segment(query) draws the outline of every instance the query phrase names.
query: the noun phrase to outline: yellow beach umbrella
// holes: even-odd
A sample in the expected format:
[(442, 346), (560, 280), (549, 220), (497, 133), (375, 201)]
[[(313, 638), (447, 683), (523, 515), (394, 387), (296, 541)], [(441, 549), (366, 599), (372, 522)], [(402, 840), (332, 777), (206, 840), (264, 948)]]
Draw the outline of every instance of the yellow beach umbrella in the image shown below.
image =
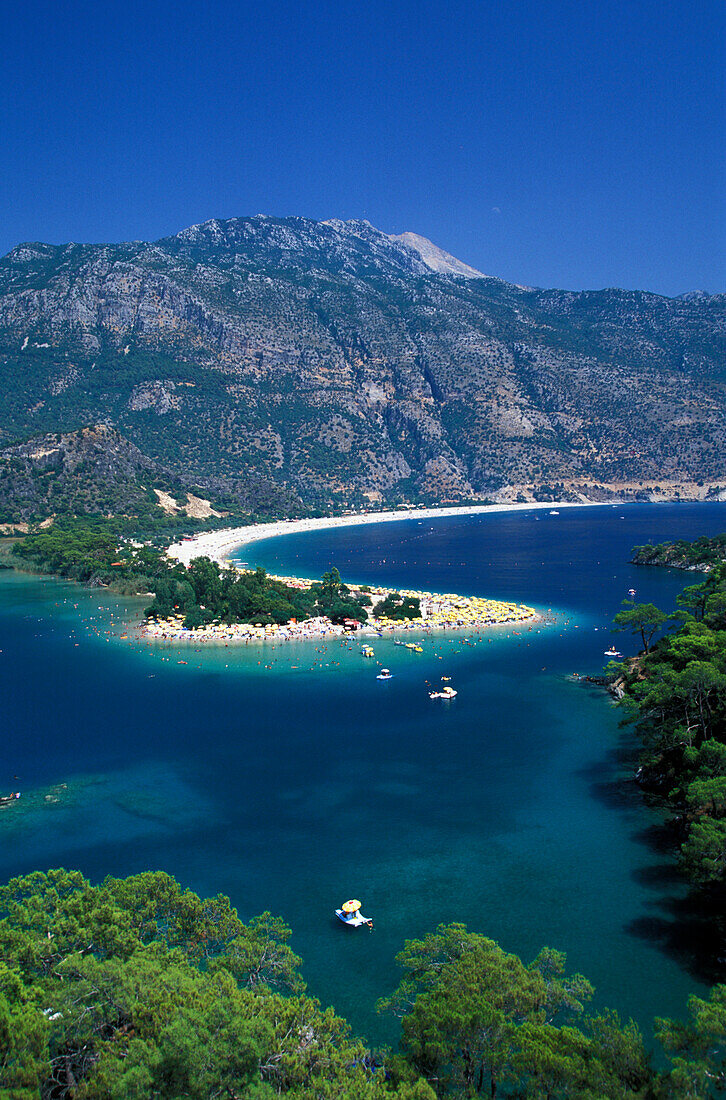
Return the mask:
[(361, 907), (361, 902), (357, 900), (350, 900), (343, 904), (342, 909), (345, 913), (350, 913), (358, 911)]

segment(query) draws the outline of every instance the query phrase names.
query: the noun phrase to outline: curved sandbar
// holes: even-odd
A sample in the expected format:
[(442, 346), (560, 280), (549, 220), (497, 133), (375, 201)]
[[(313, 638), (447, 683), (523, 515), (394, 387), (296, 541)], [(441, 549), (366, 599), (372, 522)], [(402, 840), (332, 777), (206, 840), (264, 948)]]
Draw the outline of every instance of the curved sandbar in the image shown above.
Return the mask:
[(559, 511), (566, 508), (610, 506), (617, 502), (543, 502), (512, 504), (473, 505), (469, 507), (446, 507), (363, 513), (340, 516), (277, 521), (204, 533), (170, 546), (167, 551), (168, 555), (187, 565), (193, 558), (205, 556), (220, 564), (224, 564), (233, 551), (254, 542), (283, 535), (315, 530), (408, 520), (532, 510)]
[[(503, 504), (413, 509), (294, 520), (284, 520), (205, 533), (172, 545), (166, 550), (169, 556), (187, 565), (195, 558), (205, 556), (221, 565), (227, 563), (232, 552), (256, 541), (294, 533), (377, 523), (512, 511), (535, 510), (559, 511), (565, 508), (598, 506), (588, 502), (532, 502), (517, 504)], [(419, 597), (421, 604), (421, 619), (394, 621), (375, 617), (375, 605), (393, 590), (381, 587), (369, 589), (373, 602), (370, 619), (360, 627), (362, 636), (405, 630), (417, 630), (427, 633), (432, 630), (453, 629), (477, 631), (498, 626), (532, 623), (540, 619), (534, 608), (509, 602), (466, 596), (398, 589), (403, 595)], [(167, 641), (207, 641), (219, 643), (305, 639), (342, 635), (345, 629), (324, 618), (319, 618), (279, 625), (227, 624), (215, 623), (189, 631), (183, 627), (183, 617), (177, 616), (170, 619), (147, 623), (143, 630), (145, 637)], [(287, 583), (296, 586), (308, 585), (298, 578), (279, 577)]]

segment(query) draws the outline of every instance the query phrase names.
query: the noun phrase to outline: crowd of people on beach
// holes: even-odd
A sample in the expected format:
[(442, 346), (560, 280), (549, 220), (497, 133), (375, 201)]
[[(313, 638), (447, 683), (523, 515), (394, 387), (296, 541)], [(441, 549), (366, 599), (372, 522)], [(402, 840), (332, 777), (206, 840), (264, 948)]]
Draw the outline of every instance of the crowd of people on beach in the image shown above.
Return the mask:
[[(236, 624), (214, 623), (191, 629), (184, 627), (184, 615), (178, 615), (162, 620), (149, 620), (142, 628), (141, 634), (150, 640), (237, 643), (315, 639), (340, 636), (353, 630), (364, 636), (378, 636), (399, 631), (416, 630), (426, 633), (441, 629), (465, 629), (475, 631), (497, 626), (534, 622), (538, 614), (533, 608), (515, 603), (451, 594), (405, 591), (400, 594), (420, 598), (421, 618), (405, 620), (394, 620), (375, 617), (375, 606), (389, 594), (388, 589), (373, 589), (371, 593), (373, 605), (368, 621), (360, 624), (337, 624), (324, 617), (317, 617), (298, 622), (294, 620), (284, 624), (242, 623)], [(287, 583), (295, 579), (285, 578)]]

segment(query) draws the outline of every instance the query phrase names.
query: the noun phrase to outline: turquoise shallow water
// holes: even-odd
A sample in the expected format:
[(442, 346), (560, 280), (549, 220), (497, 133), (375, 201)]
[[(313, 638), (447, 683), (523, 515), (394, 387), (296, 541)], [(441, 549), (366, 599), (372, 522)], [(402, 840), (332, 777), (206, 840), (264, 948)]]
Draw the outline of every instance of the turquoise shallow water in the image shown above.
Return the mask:
[[(407, 936), (423, 934), (441, 921), (462, 920), (529, 958), (546, 942), (567, 951), (571, 964), (594, 980), (600, 1000), (648, 1025), (655, 1014), (679, 1013), (703, 974), (697, 932), (653, 813), (626, 779), (629, 765), (617, 713), (600, 692), (568, 681), (569, 673), (598, 671), (611, 640), (607, 627), (629, 587), (667, 607), (690, 576), (627, 565), (633, 543), (725, 530), (726, 505), (586, 509), (553, 517), (532, 513), (405, 523), (292, 536), (246, 549), (246, 560), (313, 577), (333, 563), (354, 579), (519, 598), (559, 612), (555, 625), (466, 641), (459, 636), (428, 638), (421, 656), (376, 639), (376, 657), (395, 671), (395, 679), (381, 684), (353, 641), (216, 649), (146, 646), (120, 639), (127, 603), (56, 582), (5, 574), (0, 581), (0, 685), (4, 712), (0, 786), (25, 791), (17, 808), (0, 813), (0, 876), (57, 864), (79, 867), (93, 879), (159, 866), (202, 893), (229, 893), (244, 918), (268, 908), (289, 920), (311, 990), (339, 1010), (374, 1041), (393, 1037), (392, 1025), (374, 1014), (374, 1001), (396, 983), (393, 957)], [(374, 934), (343, 929), (332, 917), (332, 909), (350, 895), (360, 896), (377, 923)], [(433, 704), (425, 687), (446, 672), (460, 692), (453, 705)]]

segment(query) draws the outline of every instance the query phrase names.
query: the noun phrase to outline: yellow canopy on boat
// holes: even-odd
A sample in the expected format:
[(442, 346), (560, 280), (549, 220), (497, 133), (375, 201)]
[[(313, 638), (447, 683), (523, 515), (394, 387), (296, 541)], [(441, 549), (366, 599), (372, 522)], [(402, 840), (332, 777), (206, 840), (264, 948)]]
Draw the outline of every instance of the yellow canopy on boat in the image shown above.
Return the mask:
[(357, 900), (350, 900), (343, 904), (342, 909), (343, 912), (350, 913), (358, 911), (361, 907), (361, 902)]

